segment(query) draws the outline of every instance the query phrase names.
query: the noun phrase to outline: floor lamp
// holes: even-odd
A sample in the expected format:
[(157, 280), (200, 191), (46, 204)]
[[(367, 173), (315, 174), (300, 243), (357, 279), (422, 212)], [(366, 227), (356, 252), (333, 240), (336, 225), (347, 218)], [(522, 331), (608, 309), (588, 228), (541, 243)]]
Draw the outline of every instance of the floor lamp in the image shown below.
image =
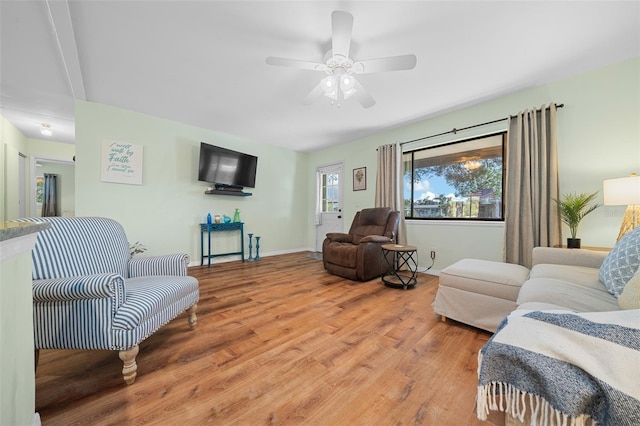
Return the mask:
[(604, 205), (625, 205), (627, 206), (620, 230), (617, 240), (618, 241), (627, 233), (640, 225), (640, 177), (633, 172), (631, 176), (623, 178), (609, 179), (603, 181), (603, 189)]

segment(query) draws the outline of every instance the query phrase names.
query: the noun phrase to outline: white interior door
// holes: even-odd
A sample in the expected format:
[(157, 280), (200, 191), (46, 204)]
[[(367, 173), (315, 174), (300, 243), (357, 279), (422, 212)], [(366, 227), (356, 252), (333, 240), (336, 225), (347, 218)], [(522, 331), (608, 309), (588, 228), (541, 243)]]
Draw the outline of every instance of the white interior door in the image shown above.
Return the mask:
[(316, 175), (317, 176), (316, 197), (317, 202), (316, 211), (316, 251), (321, 252), (323, 242), (327, 233), (334, 232), (344, 232), (343, 215), (342, 215), (344, 179), (344, 167), (343, 163), (337, 163), (318, 167)]

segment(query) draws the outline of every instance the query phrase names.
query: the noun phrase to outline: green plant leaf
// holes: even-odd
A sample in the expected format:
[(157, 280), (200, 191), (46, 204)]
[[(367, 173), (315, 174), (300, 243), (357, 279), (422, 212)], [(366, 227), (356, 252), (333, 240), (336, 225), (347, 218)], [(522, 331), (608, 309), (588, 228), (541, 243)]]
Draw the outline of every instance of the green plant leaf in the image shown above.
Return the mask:
[(562, 222), (566, 224), (570, 230), (572, 238), (576, 238), (578, 227), (582, 219), (587, 215), (592, 212), (600, 206), (598, 203), (592, 204), (598, 193), (598, 191), (591, 194), (585, 193), (569, 193), (562, 196), (560, 200), (554, 198), (554, 200), (558, 205)]

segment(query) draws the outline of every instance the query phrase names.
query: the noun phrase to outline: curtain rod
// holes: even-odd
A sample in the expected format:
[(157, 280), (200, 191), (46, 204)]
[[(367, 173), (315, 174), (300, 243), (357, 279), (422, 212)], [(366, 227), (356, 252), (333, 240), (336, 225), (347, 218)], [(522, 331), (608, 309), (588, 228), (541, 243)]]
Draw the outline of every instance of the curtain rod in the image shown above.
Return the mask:
[[(452, 130), (432, 135), (415, 139), (413, 140), (402, 142), (401, 141), (400, 146), (411, 143), (432, 138), (452, 133), (455, 134), (459, 131), (462, 131), (491, 124), (503, 121), (513, 117), (518, 117), (516, 116), (507, 117), (486, 122), (469, 126), (459, 129), (453, 128)], [(564, 104), (559, 104), (555, 106), (558, 109), (564, 107)]]

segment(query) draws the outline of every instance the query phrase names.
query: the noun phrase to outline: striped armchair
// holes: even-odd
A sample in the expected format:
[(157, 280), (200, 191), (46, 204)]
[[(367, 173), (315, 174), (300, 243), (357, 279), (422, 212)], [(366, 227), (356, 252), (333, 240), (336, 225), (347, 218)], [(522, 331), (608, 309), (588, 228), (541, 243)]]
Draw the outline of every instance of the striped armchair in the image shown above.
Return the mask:
[(196, 309), (199, 298), (199, 285), (196, 279), (187, 275), (188, 256), (183, 254), (131, 259), (129, 244), (122, 226), (114, 220), (95, 217), (45, 217), (20, 219), (24, 222), (49, 222), (52, 226), (38, 234), (32, 254), (33, 264), (33, 295), (35, 349), (84, 349), (117, 350), (124, 365), (122, 372), (126, 383), (131, 385), (135, 380), (137, 368), (135, 359), (141, 342), (184, 311), (188, 312), (188, 323), (192, 329), (196, 324)]

